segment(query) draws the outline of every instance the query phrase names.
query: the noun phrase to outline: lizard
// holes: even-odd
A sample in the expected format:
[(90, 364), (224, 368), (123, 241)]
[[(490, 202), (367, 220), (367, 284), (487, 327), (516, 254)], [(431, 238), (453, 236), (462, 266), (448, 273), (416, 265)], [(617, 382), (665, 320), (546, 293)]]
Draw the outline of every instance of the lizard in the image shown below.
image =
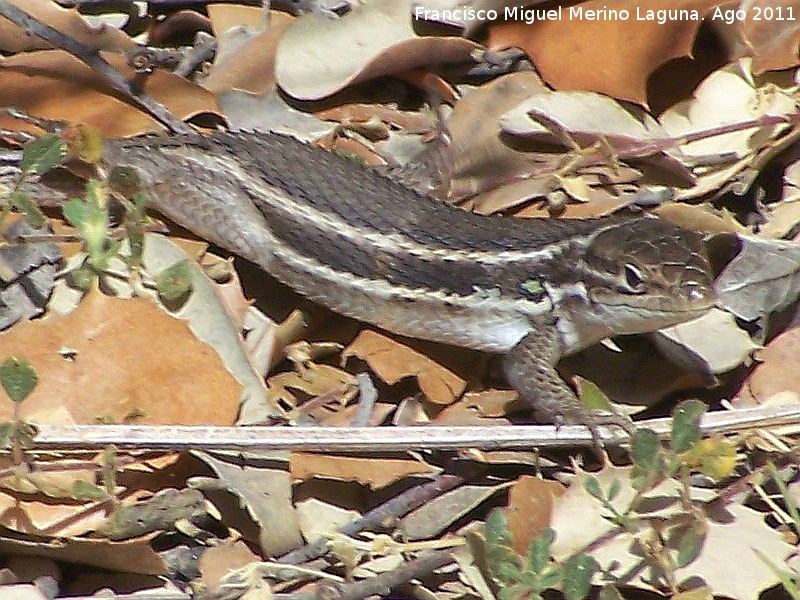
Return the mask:
[(135, 169), (152, 208), (199, 236), (246, 259), (306, 297), (334, 311), (401, 335), (505, 355), (502, 368), (507, 380), (540, 420), (597, 427), (598, 415), (586, 409), (556, 369), (560, 359), (611, 336), (650, 332), (698, 317), (714, 304), (713, 278), (701, 234), (639, 212), (584, 219), (526, 219), (476, 215), (422, 194), (383, 174), (286, 135), (254, 132), (218, 132), (207, 135), (152, 136), (105, 143), (105, 169)]

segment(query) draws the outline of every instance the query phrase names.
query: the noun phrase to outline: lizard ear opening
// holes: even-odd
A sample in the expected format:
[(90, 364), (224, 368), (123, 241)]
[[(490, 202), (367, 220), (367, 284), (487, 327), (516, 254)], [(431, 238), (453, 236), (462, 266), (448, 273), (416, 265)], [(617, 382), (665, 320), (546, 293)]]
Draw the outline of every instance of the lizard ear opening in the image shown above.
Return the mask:
[(625, 282), (627, 286), (627, 291), (633, 293), (640, 294), (645, 292), (645, 282), (641, 271), (634, 265), (630, 263), (626, 263), (623, 268), (624, 270)]

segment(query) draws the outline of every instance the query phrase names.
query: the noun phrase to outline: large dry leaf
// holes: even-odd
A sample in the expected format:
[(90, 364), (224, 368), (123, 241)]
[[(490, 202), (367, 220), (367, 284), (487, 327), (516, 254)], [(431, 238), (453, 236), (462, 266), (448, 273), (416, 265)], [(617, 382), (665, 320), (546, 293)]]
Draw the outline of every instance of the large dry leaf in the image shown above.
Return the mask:
[[(50, 50), (12, 56), (0, 59), (0, 105), (13, 106), (35, 116), (66, 122), (82, 122), (93, 125), (109, 138), (130, 136), (161, 131), (161, 127), (148, 115), (118, 99), (107, 83), (80, 60), (60, 50)], [(183, 78), (158, 69), (147, 80), (146, 91), (180, 118), (188, 118), (203, 113), (219, 113), (218, 105), (210, 92)], [(108, 54), (103, 57), (127, 78), (132, 78), (134, 74), (122, 54)], [(21, 122), (2, 116), (0, 126), (11, 129), (19, 127)]]
[[(64, 9), (51, 0), (16, 0), (11, 2), (35, 18), (73, 39), (92, 49), (111, 51), (125, 51), (136, 47), (135, 41), (122, 31), (106, 25), (92, 26), (74, 9)], [(49, 44), (40, 38), (29, 35), (3, 17), (0, 17), (0, 52), (13, 53), (49, 48)]]
[(706, 373), (714, 374), (727, 373), (747, 361), (751, 353), (758, 347), (744, 330), (739, 327), (731, 313), (715, 308), (694, 320), (663, 329), (652, 335), (659, 349), (675, 363), (689, 367), (693, 366)]
[[(211, 348), (197, 340), (185, 322), (171, 317), (148, 299), (125, 300), (109, 297), (95, 291), (89, 294), (73, 313), (21, 324), (0, 336), (0, 356), (20, 356), (28, 359), (38, 373), (39, 384), (21, 406), (22, 417), (35, 422), (94, 424), (99, 418), (120, 422), (132, 416), (138, 416), (139, 422), (151, 424), (184, 424), (231, 425), (238, 412), (241, 387), (223, 366)], [(0, 419), (11, 419), (12, 408), (10, 401), (0, 403)]]
[(420, 388), (431, 401), (437, 404), (450, 404), (461, 396), (466, 387), (466, 381), (449, 370), (416, 351), (374, 331), (364, 330), (358, 336), (342, 353), (343, 360), (351, 356), (356, 356), (367, 362), (371, 369), (385, 382), (392, 385), (404, 378), (414, 376), (418, 381)]
[[(554, 87), (561, 90), (591, 90), (644, 105), (647, 101), (647, 80), (657, 68), (671, 59), (691, 56), (693, 42), (705, 15), (715, 7), (725, 4), (730, 0), (674, 0), (667, 5), (661, 0), (589, 0), (577, 4), (552, 8), (556, 13), (527, 24), (523, 21), (496, 22), (490, 26), (488, 45), (493, 48), (521, 47), (532, 58), (543, 78)], [(682, 19), (657, 12), (667, 10), (686, 11), (687, 18)]]
[(352, 84), (418, 67), (465, 62), (479, 46), (468, 40), (452, 37), (419, 37), (413, 29), (411, 15), (413, 0), (377, 0), (367, 5), (360, 5), (340, 19), (331, 19), (321, 14), (309, 13), (298, 19), (282, 38), (278, 46), (275, 69), (278, 86), (292, 97), (303, 100), (317, 100), (331, 95)]

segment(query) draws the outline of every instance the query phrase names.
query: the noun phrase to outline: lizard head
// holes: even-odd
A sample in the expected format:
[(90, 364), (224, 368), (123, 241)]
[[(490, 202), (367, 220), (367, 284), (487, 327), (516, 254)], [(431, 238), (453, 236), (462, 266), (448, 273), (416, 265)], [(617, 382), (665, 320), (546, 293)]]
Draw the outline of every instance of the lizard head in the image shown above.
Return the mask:
[(595, 305), (604, 306), (621, 323), (627, 323), (626, 332), (632, 333), (664, 327), (692, 319), (713, 306), (715, 300), (712, 271), (705, 253), (701, 234), (658, 219), (641, 217), (629, 221), (623, 226), (612, 226), (602, 229), (587, 247), (583, 259), (589, 300)]

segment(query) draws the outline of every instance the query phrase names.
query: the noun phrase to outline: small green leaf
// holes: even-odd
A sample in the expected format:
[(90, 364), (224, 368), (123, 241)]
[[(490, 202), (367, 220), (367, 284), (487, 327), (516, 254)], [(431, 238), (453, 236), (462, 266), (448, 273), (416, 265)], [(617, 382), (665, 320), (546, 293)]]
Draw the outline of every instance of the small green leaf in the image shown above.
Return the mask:
[(650, 489), (663, 479), (667, 473), (666, 457), (657, 434), (649, 429), (642, 428), (638, 430), (633, 437), (631, 444), (631, 453), (633, 464), (631, 472), (631, 486), (638, 491)]
[(658, 464), (658, 458), (662, 450), (660, 441), (657, 434), (652, 429), (640, 428), (634, 434), (631, 444), (631, 455), (633, 463), (643, 469), (650, 470)]
[(29, 224), (37, 229), (43, 226), (46, 221), (45, 216), (33, 200), (28, 195), (15, 190), (10, 197), (10, 202), (14, 208), (25, 216)]
[(707, 409), (705, 404), (696, 400), (692, 400), (680, 403), (673, 412), (672, 435), (672, 448), (677, 453), (681, 453), (689, 450), (701, 437), (700, 426), (699, 428), (700, 419)]
[(611, 483), (608, 490), (607, 497), (608, 501), (612, 501), (617, 498), (621, 489), (621, 484), (619, 480), (615, 478)]
[(538, 575), (542, 573), (549, 564), (551, 555), (550, 547), (555, 537), (554, 531), (547, 527), (538, 537), (531, 541), (528, 549), (526, 565), (526, 569)]
[(182, 260), (165, 269), (158, 277), (156, 281), (156, 289), (163, 300), (168, 303), (175, 302), (185, 297), (191, 292), (193, 285), (193, 270), (187, 260)]
[(576, 376), (578, 388), (578, 397), (585, 408), (593, 411), (614, 412), (614, 409), (609, 399), (601, 389), (593, 382)]
[(521, 572), (518, 566), (512, 562), (495, 560), (495, 561), (490, 562), (489, 567), (492, 575), (496, 581), (504, 585), (508, 585), (521, 579)]
[(486, 542), (489, 547), (501, 546), (510, 547), (512, 543), (511, 535), (508, 525), (507, 518), (504, 511), (495, 508), (488, 516), (484, 525), (484, 535)]
[(0, 448), (7, 449), (11, 447), (11, 437), (13, 432), (14, 426), (13, 422), (2, 422), (0, 425)]
[(588, 596), (591, 588), (591, 581), (594, 575), (600, 568), (596, 560), (588, 554), (580, 554), (569, 558), (563, 565), (562, 574), (562, 591), (568, 600), (582, 600)]
[(66, 155), (66, 145), (59, 136), (51, 134), (43, 136), (26, 145), (24, 149), (21, 164), (22, 171), (27, 174), (41, 174), (49, 170), (63, 161)]
[(78, 229), (81, 229), (87, 221), (90, 212), (89, 207), (85, 202), (79, 199), (72, 199), (63, 204), (62, 212), (69, 225)]
[(96, 272), (89, 266), (84, 264), (68, 273), (68, 280), (70, 285), (78, 290), (87, 291), (91, 289), (97, 278)]
[(593, 475), (589, 475), (584, 483), (586, 490), (592, 498), (596, 498), (598, 500), (605, 500), (606, 498), (602, 488), (600, 486), (600, 480)]
[(706, 524), (701, 521), (695, 521), (689, 524), (676, 527), (670, 534), (668, 542), (668, 546), (677, 549), (676, 558), (676, 563), (679, 568), (687, 565), (694, 561), (699, 555), (705, 541), (707, 530)]
[(7, 358), (0, 368), (0, 383), (6, 392), (9, 398), (14, 402), (21, 402), (27, 397), (37, 384), (38, 377), (34, 369), (25, 359), (11, 358)]
[(109, 495), (105, 489), (91, 482), (80, 480), (74, 482), (71, 490), (73, 498), (80, 501), (103, 500), (109, 498)]

